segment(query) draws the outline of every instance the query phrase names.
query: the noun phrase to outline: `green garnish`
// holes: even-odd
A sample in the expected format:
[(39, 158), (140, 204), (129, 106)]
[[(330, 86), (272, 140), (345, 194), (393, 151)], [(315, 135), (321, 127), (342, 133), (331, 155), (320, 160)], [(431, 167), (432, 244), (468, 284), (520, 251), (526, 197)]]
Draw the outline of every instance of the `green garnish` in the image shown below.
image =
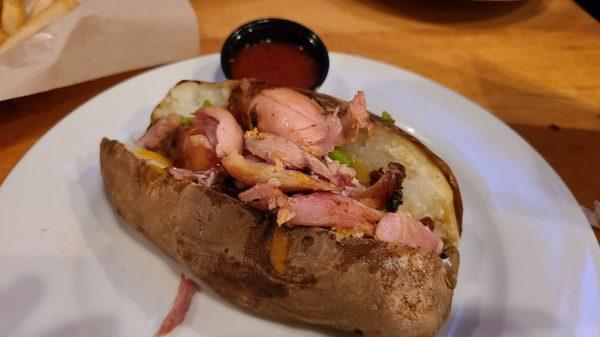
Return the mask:
[(213, 105), (211, 101), (207, 99), (205, 101), (204, 99), (203, 106), (204, 107), (211, 107)]
[(348, 165), (352, 163), (352, 160), (345, 154), (339, 150), (335, 150), (329, 153), (329, 157), (333, 160), (337, 160), (341, 163), (345, 165)]
[(383, 111), (381, 115), (382, 120), (387, 123), (394, 124), (395, 122), (394, 118), (386, 111)]
[(186, 125), (190, 125), (191, 123), (191, 119), (189, 117), (181, 116), (181, 124)]

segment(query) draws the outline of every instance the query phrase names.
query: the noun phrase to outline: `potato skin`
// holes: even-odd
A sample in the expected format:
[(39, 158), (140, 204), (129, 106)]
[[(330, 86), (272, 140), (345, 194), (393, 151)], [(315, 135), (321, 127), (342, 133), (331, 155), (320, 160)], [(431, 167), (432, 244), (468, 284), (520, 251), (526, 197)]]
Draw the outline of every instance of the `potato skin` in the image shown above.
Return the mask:
[[(128, 223), (228, 300), (258, 315), (276, 319), (311, 323), (363, 333), (367, 336), (433, 336), (449, 315), (458, 266), (458, 253), (453, 246), (445, 253), (450, 257), (451, 265), (445, 264), (438, 256), (405, 246), (364, 238), (337, 239), (325, 229), (298, 227), (290, 229), (277, 227), (271, 217), (245, 205), (238, 200), (197, 184), (175, 180), (168, 175), (157, 172), (130, 152), (119, 142), (104, 138), (100, 146), (100, 161), (106, 192), (115, 209)], [(277, 273), (268, 258), (275, 231), (287, 238), (286, 271), (282, 274)]]

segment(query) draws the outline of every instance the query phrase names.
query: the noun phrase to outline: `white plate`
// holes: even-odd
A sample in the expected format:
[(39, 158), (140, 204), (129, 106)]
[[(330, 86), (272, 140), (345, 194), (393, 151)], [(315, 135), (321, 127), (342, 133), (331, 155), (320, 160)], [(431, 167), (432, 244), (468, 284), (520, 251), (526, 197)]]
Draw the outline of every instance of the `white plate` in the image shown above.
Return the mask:
[[(600, 249), (576, 201), (557, 175), (529, 145), (490, 114), (466, 99), (422, 77), (388, 65), (356, 57), (332, 53), (330, 75), (320, 91), (348, 100), (358, 88), (364, 90), (370, 111), (390, 111), (401, 126), (422, 140), (452, 167), (461, 187), (465, 210), (459, 279), (452, 314), (439, 336), (600, 336)], [(119, 219), (106, 200), (98, 168), (98, 145), (102, 136), (125, 140), (140, 135), (148, 123), (149, 114), (171, 86), (182, 79), (222, 80), (217, 54), (159, 68), (130, 79), (92, 99), (59, 123), (35, 145), (16, 167), (0, 189), (0, 336), (151, 336), (168, 310), (177, 289), (180, 267)], [(285, 325), (264, 320), (240, 311), (203, 286), (184, 324), (175, 330), (172, 336), (320, 336), (333, 332), (299, 325)]]

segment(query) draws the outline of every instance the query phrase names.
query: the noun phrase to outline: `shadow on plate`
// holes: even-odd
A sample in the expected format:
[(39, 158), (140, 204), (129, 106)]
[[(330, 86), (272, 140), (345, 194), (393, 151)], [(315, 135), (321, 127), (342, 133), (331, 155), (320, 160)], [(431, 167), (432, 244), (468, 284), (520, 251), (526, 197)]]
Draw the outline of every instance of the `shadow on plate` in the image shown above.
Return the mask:
[[(453, 330), (449, 331), (448, 336), (464, 337), (473, 336), (522, 336), (533, 335), (539, 332), (547, 332), (549, 336), (559, 330), (562, 324), (546, 313), (537, 310), (518, 308), (513, 309), (497, 307), (465, 307), (461, 319)], [(498, 317), (503, 317), (503, 319), (495, 319)]]
[(477, 1), (455, 0), (411, 0), (401, 1), (379, 0), (355, 0), (383, 12), (390, 13), (424, 22), (443, 24), (460, 24), (477, 23), (494, 19), (494, 25), (505, 25), (526, 20), (542, 11), (548, 2), (548, 0), (512, 1)]
[(40, 279), (32, 275), (25, 275), (14, 281), (4, 288), (0, 290), (0, 312), (3, 312), (0, 316), (0, 336), (12, 336), (18, 330), (20, 326), (25, 325), (28, 318), (32, 316), (43, 297), (45, 292), (43, 283)]
[(215, 72), (213, 78), (214, 82), (219, 82), (227, 80), (227, 79), (224, 74), (220, 66)]
[(116, 316), (116, 315), (103, 314), (103, 315), (94, 316), (76, 320), (62, 325), (49, 331), (43, 333), (38, 337), (53, 337), (76, 336), (97, 337), (118, 336), (120, 323)]

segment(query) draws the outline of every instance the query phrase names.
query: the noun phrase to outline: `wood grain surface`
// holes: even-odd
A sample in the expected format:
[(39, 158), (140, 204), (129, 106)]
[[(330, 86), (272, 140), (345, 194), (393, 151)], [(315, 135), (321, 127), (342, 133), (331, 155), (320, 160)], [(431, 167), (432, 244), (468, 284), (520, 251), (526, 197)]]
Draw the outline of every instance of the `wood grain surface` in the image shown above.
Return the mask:
[[(433, 1), (294, 0), (286, 1), (261, 0), (243, 1), (226, 0), (210, 1), (191, 1), (199, 20), (201, 40), (200, 54), (218, 52), (224, 40), (234, 28), (250, 20), (262, 17), (281, 17), (298, 21), (317, 32), (330, 50), (359, 55), (383, 61), (423, 75), (464, 95), (489, 111), (508, 124), (541, 153), (563, 179), (581, 204), (591, 208), (593, 200), (600, 200), (600, 24), (570, 0), (536, 0), (512, 2)], [(36, 95), (0, 102), (0, 181), (2, 181), (25, 153), (49, 128), (79, 105), (108, 87), (140, 72), (134, 71)], [(600, 241), (600, 232), (595, 232)]]

